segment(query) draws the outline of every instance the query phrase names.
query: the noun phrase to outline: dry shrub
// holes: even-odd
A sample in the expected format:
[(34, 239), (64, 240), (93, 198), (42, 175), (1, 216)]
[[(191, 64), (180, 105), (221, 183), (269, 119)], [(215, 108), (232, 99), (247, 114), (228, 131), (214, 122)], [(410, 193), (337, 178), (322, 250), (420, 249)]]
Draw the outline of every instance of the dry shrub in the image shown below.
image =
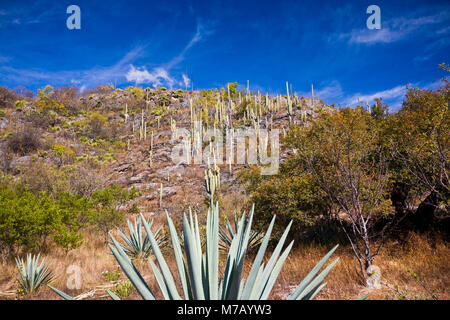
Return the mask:
[(14, 108), (15, 106), (15, 102), (20, 99), (20, 96), (18, 95), (13, 91), (5, 87), (0, 87), (0, 108)]
[(15, 153), (23, 156), (37, 150), (41, 147), (41, 132), (35, 128), (31, 127), (29, 128), (23, 128), (18, 130), (11, 135), (8, 140), (7, 145), (9, 150)]

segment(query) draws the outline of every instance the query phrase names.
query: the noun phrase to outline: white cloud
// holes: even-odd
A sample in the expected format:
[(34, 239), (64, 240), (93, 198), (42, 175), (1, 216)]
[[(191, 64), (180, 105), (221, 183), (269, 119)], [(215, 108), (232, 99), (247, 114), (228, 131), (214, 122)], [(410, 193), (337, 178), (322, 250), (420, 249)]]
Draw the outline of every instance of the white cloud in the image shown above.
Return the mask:
[(367, 102), (371, 105), (375, 100), (375, 98), (382, 98), (384, 102), (388, 103), (388, 104), (392, 110), (397, 110), (400, 106), (406, 93), (406, 85), (398, 85), (398, 86), (385, 90), (377, 92), (370, 94), (354, 94), (344, 99), (342, 104), (345, 106), (350, 106), (355, 107), (360, 101), (364, 106)]
[(185, 74), (182, 75), (183, 79), (183, 82), (185, 86), (185, 88), (189, 88), (189, 87), (191, 83), (191, 81), (189, 77)]
[[(314, 86), (314, 96), (319, 98), (325, 101), (330, 103), (338, 101), (340, 101), (344, 95), (342, 88), (339, 82), (335, 80), (332, 80), (328, 85), (324, 86)], [(311, 93), (311, 90), (307, 91), (297, 92), (298, 95), (307, 97), (311, 97), (312, 92)]]
[(392, 31), (387, 27), (379, 30), (369, 30), (367, 29), (354, 31), (349, 34), (343, 35), (342, 34), (341, 38), (349, 38), (348, 42), (351, 43), (374, 44), (375, 43), (389, 43), (394, 42), (402, 38), (406, 35), (404, 32), (398, 31)]
[[(392, 88), (372, 93), (344, 93), (343, 89), (338, 81), (334, 80), (327, 85), (322, 87), (320, 86), (314, 88), (314, 96), (324, 101), (329, 104), (333, 103), (338, 104), (344, 107), (356, 107), (360, 102), (363, 106), (368, 102), (369, 104), (373, 104), (376, 98), (382, 98), (383, 102), (388, 104), (391, 111), (395, 111), (399, 109), (406, 93), (406, 85), (399, 85)], [(311, 97), (311, 91), (307, 92), (299, 92), (299, 94), (307, 97)], [(427, 88), (431, 86), (429, 85), (424, 87)]]
[[(378, 30), (370, 30), (366, 28), (362, 29), (353, 30), (349, 33), (345, 33), (338, 35), (338, 39), (344, 39), (351, 43), (363, 44), (390, 43), (402, 40), (411, 34), (419, 31), (419, 29), (425, 28), (448, 20), (448, 13), (441, 13), (437, 14), (415, 18), (409, 18), (401, 17), (382, 22), (382, 27)], [(446, 32), (445, 29), (441, 29), (441, 32)]]
[(176, 80), (172, 78), (169, 74), (167, 70), (160, 67), (154, 69), (150, 72), (144, 67), (139, 67), (137, 68), (132, 65), (131, 64), (130, 69), (126, 75), (126, 79), (130, 82), (134, 82), (138, 84), (146, 83), (154, 86), (155, 87), (157, 86), (168, 85), (171, 89), (176, 82)]
[(134, 82), (137, 84), (141, 84), (146, 83), (155, 86), (160, 86), (165, 85), (172, 89), (175, 85), (182, 86), (189, 86), (191, 81), (186, 74), (182, 74), (182, 80), (180, 81), (176, 80), (173, 76), (169, 74), (170, 70), (184, 60), (185, 56), (189, 49), (202, 40), (205, 35), (210, 34), (211, 31), (205, 32), (201, 24), (198, 22), (196, 32), (189, 42), (177, 56), (173, 58), (167, 63), (148, 71), (146, 66), (136, 67), (132, 64), (125, 76), (129, 82)]

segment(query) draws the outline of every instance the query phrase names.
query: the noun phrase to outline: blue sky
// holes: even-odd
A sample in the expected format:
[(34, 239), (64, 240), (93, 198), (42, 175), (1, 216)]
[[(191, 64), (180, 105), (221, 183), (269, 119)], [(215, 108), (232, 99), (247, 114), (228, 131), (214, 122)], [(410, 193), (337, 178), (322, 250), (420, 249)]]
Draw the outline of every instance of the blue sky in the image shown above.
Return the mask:
[[(237, 82), (245, 86), (249, 80), (251, 89), (274, 94), (284, 93), (286, 80), (292, 83), (294, 92), (309, 95), (312, 83), (317, 95), (328, 103), (354, 105), (359, 100), (372, 102), (375, 97), (381, 97), (395, 110), (400, 106), (407, 84), (424, 88), (436, 88), (443, 72), (437, 69), (438, 64), (450, 61), (450, 5), (448, 1), (261, 1), (214, 1), (210, 0), (184, 1), (45, 1), (0, 1), (0, 85), (12, 88), (20, 85), (34, 91), (48, 84), (55, 86), (75, 86), (83, 90), (103, 83), (112, 83), (119, 87), (130, 85), (184, 88), (187, 81), (194, 89), (223, 87), (227, 82)], [(81, 8), (81, 30), (70, 30), (66, 27), (67, 7), (74, 4)], [(381, 30), (370, 30), (366, 27), (367, 7), (374, 4), (381, 8)]]

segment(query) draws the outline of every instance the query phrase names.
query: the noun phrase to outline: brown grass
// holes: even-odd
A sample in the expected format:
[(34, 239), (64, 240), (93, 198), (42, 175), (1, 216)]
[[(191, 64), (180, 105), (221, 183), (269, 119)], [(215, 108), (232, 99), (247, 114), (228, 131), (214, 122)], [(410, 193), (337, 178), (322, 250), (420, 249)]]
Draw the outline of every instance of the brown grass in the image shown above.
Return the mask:
[[(381, 280), (392, 287), (397, 287), (409, 299), (431, 299), (430, 294), (414, 277), (408, 270), (409, 269), (418, 274), (428, 289), (440, 299), (450, 299), (450, 293), (449, 264), (450, 250), (446, 243), (441, 240), (433, 240), (426, 236), (411, 234), (405, 242), (389, 241), (374, 262), (381, 270)], [(53, 250), (46, 255), (49, 263), (59, 276), (52, 285), (74, 296), (88, 292), (98, 287), (93, 298), (107, 299), (105, 291), (100, 287), (105, 286), (114, 287), (115, 284), (107, 281), (102, 277), (102, 272), (116, 270), (118, 265), (108, 248), (98, 235), (94, 233), (88, 233), (82, 246), (66, 254), (63, 250)], [(370, 292), (370, 299), (396, 299), (400, 297), (392, 290), (383, 285), (381, 289), (367, 289), (358, 272), (358, 263), (347, 246), (341, 246), (333, 256), (341, 258), (339, 262), (327, 277), (327, 285), (315, 299), (354, 299)], [(298, 284), (329, 249), (324, 247), (310, 246), (301, 246), (291, 252), (280, 274), (270, 299), (285, 299), (291, 290)], [(13, 292), (18, 289), (15, 281), (17, 274), (14, 263), (10, 262), (7, 266), (1, 266), (0, 279), (0, 292)], [(82, 286), (80, 290), (68, 290), (65, 285), (69, 274), (66, 274), (67, 267), (72, 264), (81, 267)], [(149, 266), (148, 262), (137, 262), (136, 265), (158, 297), (162, 299)], [(26, 299), (58, 299), (59, 297), (46, 287), (38, 295)], [(177, 276), (175, 262), (170, 247), (164, 251), (173, 274)], [(140, 299), (138, 292), (133, 292), (127, 299)], [(249, 271), (253, 258), (249, 256), (245, 274)], [(126, 281), (126, 276), (121, 272), (120, 281)], [(164, 219), (158, 219), (157, 223), (165, 223)]]

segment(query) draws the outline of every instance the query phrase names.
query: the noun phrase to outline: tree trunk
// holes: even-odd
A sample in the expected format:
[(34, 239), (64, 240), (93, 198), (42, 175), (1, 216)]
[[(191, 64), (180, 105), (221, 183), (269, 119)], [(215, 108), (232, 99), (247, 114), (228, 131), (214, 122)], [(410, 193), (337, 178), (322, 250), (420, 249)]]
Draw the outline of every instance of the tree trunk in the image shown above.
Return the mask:
[(429, 230), (433, 223), (434, 217), (434, 213), (436, 208), (439, 203), (439, 197), (437, 193), (433, 191), (427, 196), (423, 202), (419, 205), (417, 209), (411, 217), (411, 220), (414, 224), (417, 229), (422, 232)]

